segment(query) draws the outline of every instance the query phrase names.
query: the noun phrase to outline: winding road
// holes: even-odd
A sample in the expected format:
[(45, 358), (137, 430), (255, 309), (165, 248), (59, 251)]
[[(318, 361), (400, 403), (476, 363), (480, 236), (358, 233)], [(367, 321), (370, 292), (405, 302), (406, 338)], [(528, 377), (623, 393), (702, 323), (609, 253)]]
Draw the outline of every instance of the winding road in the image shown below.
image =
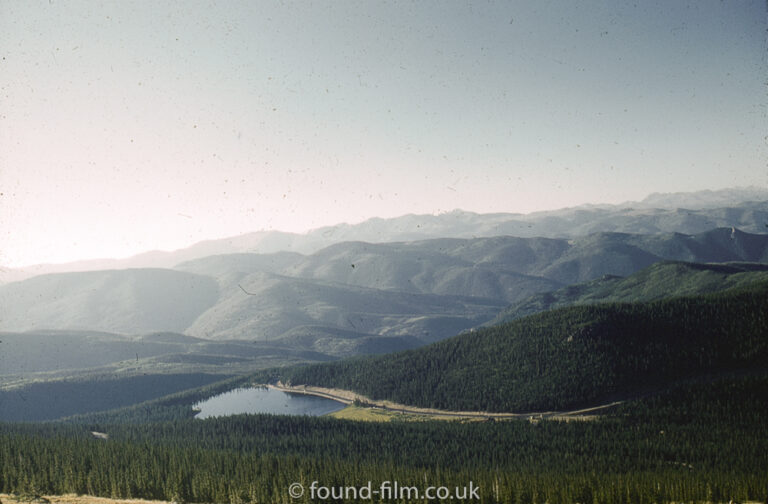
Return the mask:
[(351, 391), (310, 386), (306, 385), (290, 386), (278, 382), (277, 384), (270, 384), (266, 387), (284, 392), (317, 396), (337, 401), (346, 404), (352, 404), (356, 399), (370, 408), (398, 413), (441, 417), (483, 419), (487, 420), (496, 419), (510, 419), (533, 420), (545, 419), (582, 420), (587, 419), (590, 415), (620, 404), (624, 401), (618, 401), (592, 407), (575, 410), (563, 411), (532, 412), (520, 413), (505, 413), (450, 411), (427, 408), (412, 407), (387, 401), (379, 401), (371, 399)]

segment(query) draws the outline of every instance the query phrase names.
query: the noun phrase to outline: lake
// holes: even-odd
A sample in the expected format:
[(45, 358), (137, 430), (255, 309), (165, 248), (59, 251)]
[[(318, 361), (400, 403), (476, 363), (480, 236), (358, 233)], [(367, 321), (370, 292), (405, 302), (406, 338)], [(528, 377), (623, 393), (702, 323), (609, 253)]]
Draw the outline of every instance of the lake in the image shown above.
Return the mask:
[(200, 419), (246, 413), (259, 413), (319, 416), (343, 409), (346, 405), (342, 403), (321, 397), (299, 394), (293, 394), (273, 389), (259, 388), (241, 388), (217, 395), (194, 405), (194, 409), (201, 411), (194, 417)]

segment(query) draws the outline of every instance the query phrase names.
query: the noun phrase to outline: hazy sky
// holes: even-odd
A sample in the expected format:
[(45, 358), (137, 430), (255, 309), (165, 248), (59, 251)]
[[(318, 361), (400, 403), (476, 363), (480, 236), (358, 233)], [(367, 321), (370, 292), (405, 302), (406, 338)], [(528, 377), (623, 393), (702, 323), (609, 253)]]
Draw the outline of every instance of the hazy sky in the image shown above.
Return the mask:
[(300, 231), (329, 224), (414, 213), (435, 213), (452, 210), (526, 212), (581, 204), (641, 199), (649, 193), (768, 184), (766, 97), (766, 9), (764, 0), (746, 1), (446, 1), (128, 1), (0, 0), (0, 263), (7, 266), (128, 255), (150, 249), (176, 249), (200, 240), (266, 229)]

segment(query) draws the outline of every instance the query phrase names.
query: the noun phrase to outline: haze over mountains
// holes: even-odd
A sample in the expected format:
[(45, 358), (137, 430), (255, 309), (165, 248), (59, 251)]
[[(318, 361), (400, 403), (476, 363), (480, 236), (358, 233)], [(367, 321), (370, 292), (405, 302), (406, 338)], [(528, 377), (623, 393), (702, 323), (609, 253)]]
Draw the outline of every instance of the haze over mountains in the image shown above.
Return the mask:
[(168, 269), (182, 262), (211, 255), (243, 252), (265, 254), (287, 251), (310, 254), (333, 244), (348, 241), (380, 243), (450, 237), (467, 238), (507, 235), (521, 237), (572, 238), (598, 232), (656, 233), (673, 232), (696, 234), (718, 227), (735, 227), (747, 232), (763, 234), (768, 228), (768, 188), (747, 187), (709, 191), (651, 195), (639, 202), (628, 202), (618, 205), (592, 205), (526, 214), (501, 213), (480, 214), (458, 210), (436, 215), (407, 215), (389, 219), (373, 218), (358, 224), (341, 224), (323, 227), (301, 234), (272, 231), (261, 231), (220, 239), (203, 241), (175, 251), (150, 251), (124, 259), (96, 259), (64, 264), (35, 265), (17, 269), (0, 268), (0, 283), (15, 281), (44, 273), (109, 269), (160, 267)]
[[(768, 279), (768, 234), (743, 231), (765, 229), (768, 201), (747, 203), (727, 208), (717, 206), (725, 195), (678, 195), (648, 197), (653, 205), (678, 198), (704, 206), (710, 196), (714, 207), (691, 211), (589, 207), (525, 216), (532, 230), (570, 228), (563, 236), (517, 236), (499, 231), (510, 224), (509, 215), (481, 215), (459, 212), (435, 216), (375, 220), (335, 230), (326, 237), (330, 242), (340, 236), (423, 236), (408, 230), (415, 226), (427, 239), (341, 241), (313, 251), (236, 252), (250, 237), (204, 243), (163, 257), (192, 257), (168, 267), (108, 269), (44, 274), (0, 286), (0, 379), (1, 399), (22, 409), (23, 398), (108, 387), (111, 392), (86, 408), (81, 405), (71, 411), (93, 411), (115, 406), (110, 398), (126, 387), (127, 397), (158, 398), (151, 388), (165, 376), (173, 386), (162, 392), (179, 391), (224, 377), (298, 363), (334, 361), (352, 356), (389, 353), (424, 347), (458, 335), (458, 340), (480, 328), (558, 307), (599, 303), (649, 301), (755, 285)], [(43, 401), (35, 401), (36, 407), (18, 418), (45, 418)], [(288, 249), (313, 233), (282, 242)], [(217, 250), (236, 251), (225, 254), (196, 255)], [(733, 224), (726, 227), (708, 227), (713, 222)], [(616, 228), (641, 232), (609, 231)]]
[[(204, 251), (237, 250), (250, 239), (247, 235), (233, 240), (202, 243), (164, 258), (196, 257), (165, 268), (130, 268), (44, 274), (0, 286), (0, 331), (18, 347), (5, 353), (3, 373), (111, 366), (115, 369), (137, 369), (147, 364), (163, 370), (225, 365), (232, 371), (279, 362), (320, 361), (355, 355), (388, 352), (418, 347), (485, 325), (558, 306), (602, 301), (650, 300), (672, 295), (706, 292), (726, 288), (764, 273), (759, 265), (706, 266), (658, 264), (666, 260), (693, 263), (768, 263), (768, 235), (742, 231), (764, 229), (768, 220), (768, 201), (744, 203), (726, 209), (718, 206), (721, 202), (762, 195), (759, 189), (678, 195), (654, 195), (647, 199), (649, 207), (681, 201), (699, 205), (698, 211), (588, 207), (524, 216), (535, 230), (572, 226), (566, 237), (482, 236), (393, 241), (341, 241), (307, 254), (285, 249), (268, 253), (240, 252), (195, 257)], [(409, 216), (325, 230), (328, 241), (344, 236), (416, 236), (408, 229), (419, 229), (427, 237), (437, 234), (494, 234), (512, 222), (508, 214), (484, 215), (458, 212), (436, 216)], [(61, 349), (63, 366), (40, 364), (55, 358), (34, 352), (32, 344)], [(324, 233), (319, 231), (281, 242), (286, 249)], [(632, 233), (608, 231), (586, 232), (602, 228), (640, 229)], [(726, 223), (739, 225), (713, 229), (708, 223)], [(162, 342), (145, 334), (168, 333)], [(77, 353), (85, 344), (96, 350)], [(686, 232), (703, 226), (704, 232)], [(113, 364), (136, 360), (134, 365)]]
[(468, 239), (443, 239), (381, 244), (341, 243), (307, 256), (297, 254), (216, 256), (183, 263), (175, 269), (136, 269), (44, 275), (0, 287), (0, 317), (4, 331), (23, 331), (53, 329), (77, 329), (129, 334), (169, 330), (207, 339), (239, 339), (274, 342), (314, 328), (326, 337), (411, 337), (427, 344), (489, 321), (506, 306), (535, 294), (610, 275), (626, 276), (662, 260), (698, 262), (768, 262), (768, 235), (755, 235), (724, 227), (695, 235), (678, 234), (642, 235), (618, 233), (599, 233), (575, 239), (497, 237)]

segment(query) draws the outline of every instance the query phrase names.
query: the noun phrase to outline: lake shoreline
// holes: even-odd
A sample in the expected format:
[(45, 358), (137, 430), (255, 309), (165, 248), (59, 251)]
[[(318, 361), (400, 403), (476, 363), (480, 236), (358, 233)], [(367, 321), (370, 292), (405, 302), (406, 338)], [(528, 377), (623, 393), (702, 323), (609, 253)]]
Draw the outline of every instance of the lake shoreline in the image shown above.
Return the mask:
[(195, 418), (202, 419), (240, 414), (261, 414), (322, 416), (343, 409), (344, 403), (320, 397), (298, 394), (266, 387), (258, 386), (254, 387), (242, 387), (218, 394), (193, 405), (193, 410), (197, 411)]

